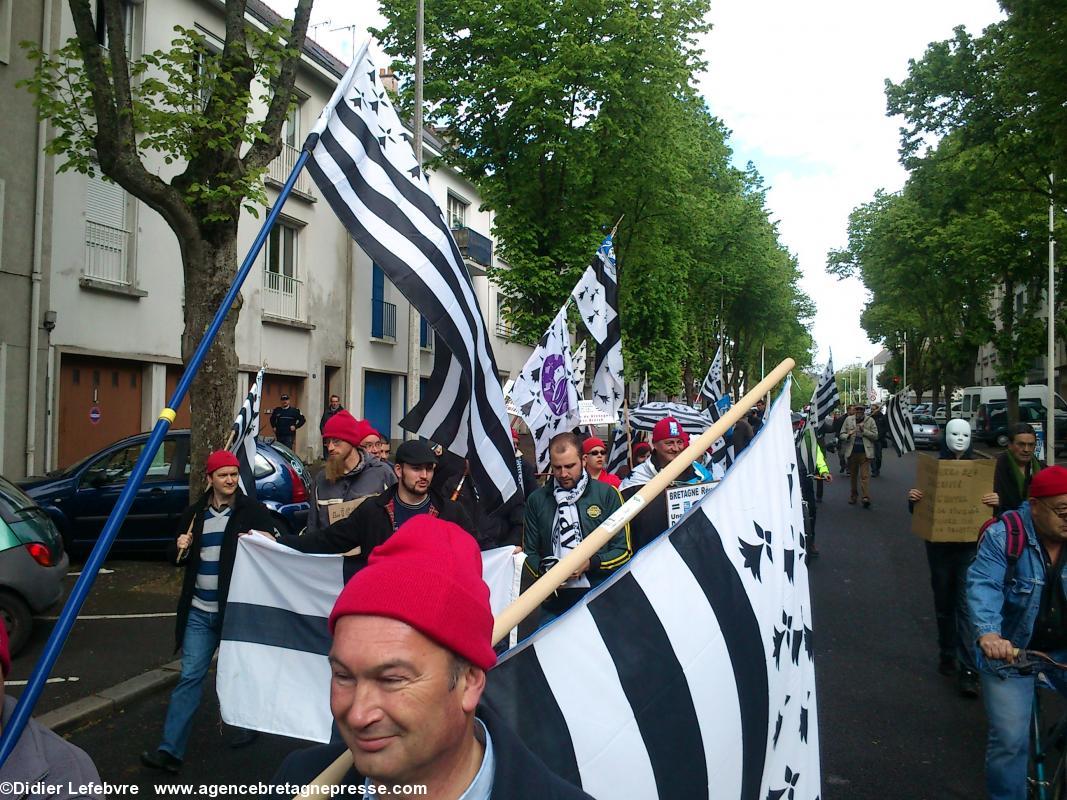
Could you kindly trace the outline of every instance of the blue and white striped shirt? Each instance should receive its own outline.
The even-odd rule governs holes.
[[[223,540],[232,509],[228,506],[221,510],[214,509],[209,504],[204,513],[203,529],[200,544],[199,563],[192,602],[192,606],[207,613],[215,613],[219,612],[218,595],[219,561]]]

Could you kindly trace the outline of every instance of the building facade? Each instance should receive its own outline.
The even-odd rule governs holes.
[[[160,216],[108,180],[49,170],[46,181],[52,185],[47,267],[51,277],[48,305],[55,326],[45,346],[44,369],[51,378],[41,401],[49,416],[37,439],[46,454],[37,468],[62,467],[121,437],[150,428],[182,375],[183,277],[178,241]],[[350,238],[306,173],[301,175],[242,290],[243,302],[236,330],[236,347],[244,379],[238,381],[235,408],[260,366],[266,368],[261,432],[270,437],[269,412],[286,393],[309,421],[297,435],[296,450],[307,461],[321,453],[318,421],[331,393],[340,395],[344,406],[394,440],[402,438],[399,422],[405,413],[409,304]],[[456,232],[486,317],[502,382],[523,365],[531,349],[511,342],[496,289],[485,274],[496,263],[491,211],[483,210],[476,189],[456,171],[441,169],[430,175],[431,190]],[[283,150],[266,175],[267,206],[260,208],[258,220],[246,213],[240,223],[238,251],[246,254],[296,159],[304,139],[346,67],[314,43],[308,44],[296,85],[299,101],[285,125]],[[224,27],[220,4],[211,0],[145,0],[125,6],[128,49],[132,56],[169,47],[175,25],[196,29],[221,49]],[[427,376],[433,366],[433,330],[420,320],[421,372]],[[69,12],[58,5],[53,46],[74,34]],[[265,5],[249,0],[249,24],[265,27],[277,19]],[[160,162],[148,166],[166,179],[181,167]],[[191,412],[186,401],[174,427],[188,426]],[[440,141],[427,136],[427,157],[439,154]],[[4,473],[17,478],[20,471],[8,468]]]

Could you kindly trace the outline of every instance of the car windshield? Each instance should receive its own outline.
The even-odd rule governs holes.
[[[914,415],[913,418],[913,423],[920,425],[936,425],[936,421],[930,416],[926,415]]]

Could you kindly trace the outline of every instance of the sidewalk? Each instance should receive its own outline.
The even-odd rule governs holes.
[[[37,722],[58,734],[65,733],[88,723],[96,721],[109,715],[142,697],[167,688],[176,683],[180,675],[181,661],[177,660],[148,671],[103,690],[53,710],[35,718]]]

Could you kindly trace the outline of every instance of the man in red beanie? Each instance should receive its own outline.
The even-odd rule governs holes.
[[[42,784],[46,786],[48,800],[94,800],[102,796],[101,781],[96,767],[86,753],[31,718],[27,722],[15,747],[4,764],[0,768],[0,786],[12,787],[12,783],[25,785]],[[5,696],[4,683],[11,669],[8,634],[5,625],[0,621],[0,703],[2,707],[0,730],[7,727],[16,706],[16,699]],[[15,789],[4,797],[35,798],[45,796],[35,791],[23,794],[23,790]]]
[[[312,488],[307,525],[307,531],[312,532],[327,528],[331,523],[331,506],[334,511],[334,518],[346,516],[358,505],[357,500],[380,493],[397,483],[395,473],[372,452],[362,446],[363,441],[373,441],[376,450],[379,437],[366,420],[356,420],[348,411],[340,410],[327,421],[322,432],[327,454],[325,466],[316,476]],[[336,513],[342,505],[341,514]]]
[[[1006,512],[985,530],[967,577],[967,598],[973,634],[972,642],[976,642],[982,693],[989,725],[986,759],[986,778],[989,797],[995,800],[1026,798],[1029,732],[1036,674],[1022,674],[1012,666],[1019,648],[1045,652],[1056,662],[1067,660],[1067,576],[1064,571],[1067,547],[1067,468],[1052,465],[1033,476],[1029,489],[1029,499],[1016,510]],[[1061,670],[1049,668],[1043,674],[1063,694],[1067,695],[1067,678]]]
[[[657,422],[652,433],[652,454],[647,460],[636,466],[621,486],[622,496],[626,501],[663,468],[674,460],[688,445],[688,435],[675,417],[665,417]],[[631,522],[631,539],[635,552],[668,529],[668,518],[667,500],[665,491],[652,500]],[[699,461],[695,461],[681,473],[675,484],[696,484],[713,480],[712,474]]]
[[[617,476],[607,472],[604,468],[607,456],[607,447],[603,440],[597,437],[589,437],[582,444],[584,466],[591,479],[606,483],[615,488],[619,488],[621,481]]]
[[[423,515],[408,521],[371,555],[367,566],[346,584],[328,620],[333,639],[331,651],[331,710],[343,741],[290,753],[270,783],[306,785],[348,748],[353,764],[341,782],[351,795],[375,785],[417,787],[420,794],[438,800],[566,800],[589,797],[551,772],[489,709],[478,706],[486,684],[486,673],[497,661],[491,643],[493,623],[488,588],[482,580],[480,551],[473,539],[456,525]]]
[[[176,773],[181,767],[202,689],[202,684],[220,640],[228,590],[240,534],[255,530],[277,535],[276,524],[264,504],[247,498],[239,489],[238,460],[232,452],[221,450],[209,454],[205,467],[210,487],[182,515],[178,528],[179,534],[174,545],[178,560],[186,568],[177,610],[176,647],[182,650],[181,676],[169,703],[161,742],[156,750],[142,753],[141,762],[151,768]],[[234,746],[242,746],[254,740],[254,733],[242,730],[230,743]]]

